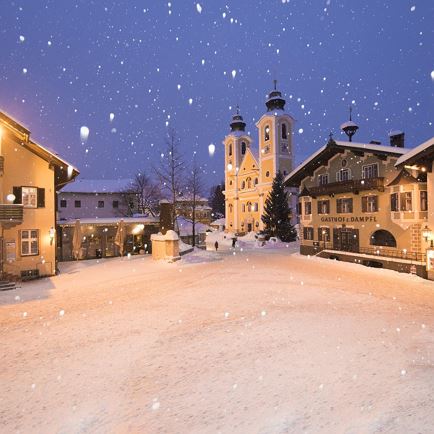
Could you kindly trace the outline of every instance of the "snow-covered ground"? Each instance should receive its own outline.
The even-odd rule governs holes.
[[[0,293],[1,352],[0,357],[0,432],[65,433],[316,433],[433,433],[434,422],[434,283],[395,272],[297,255],[295,245],[281,244],[267,249],[253,248],[253,243],[245,242],[237,251],[211,252],[196,250],[175,263],[154,262],[149,256],[63,264],[63,275],[24,284],[18,290]]]

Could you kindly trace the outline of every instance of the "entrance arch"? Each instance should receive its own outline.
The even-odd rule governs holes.
[[[395,237],[388,231],[386,230],[381,229],[376,231],[371,235],[370,240],[370,244],[376,246],[392,247],[396,247],[397,245]]]

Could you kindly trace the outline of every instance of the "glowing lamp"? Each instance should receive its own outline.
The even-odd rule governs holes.
[[[56,232],[53,226],[49,229],[49,233],[50,245],[52,245],[55,237],[55,232]]]
[[[14,194],[8,194],[6,198],[9,203],[13,203],[14,202],[16,198]]]
[[[428,240],[431,236],[431,232],[430,228],[426,225],[423,229],[422,234],[425,239],[425,241],[429,241]]]

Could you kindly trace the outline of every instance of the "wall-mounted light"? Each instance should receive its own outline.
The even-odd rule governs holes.
[[[429,239],[431,235],[431,231],[430,228],[426,225],[423,229],[422,234],[425,239],[425,241],[428,241],[428,237]]]
[[[52,245],[55,237],[55,232],[56,232],[53,226],[49,229],[49,233],[50,245]]]
[[[9,203],[13,203],[15,201],[16,197],[14,194],[8,194],[6,198]]]

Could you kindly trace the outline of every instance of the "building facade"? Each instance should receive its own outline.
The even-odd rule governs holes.
[[[292,136],[294,120],[284,109],[286,102],[282,96],[281,92],[277,90],[275,85],[274,89],[269,95],[266,101],[267,110],[256,124],[258,131],[258,147],[253,147],[253,139],[245,130],[246,124],[238,109],[230,124],[231,132],[224,138],[225,154],[225,208],[226,230],[231,232],[240,233],[263,230],[264,228],[261,218],[267,196],[271,189],[273,180],[279,170],[285,175],[291,172],[293,164],[293,149]]]
[[[188,220],[192,220],[193,216],[193,209],[194,207],[195,221],[207,225],[211,224],[211,211],[212,209],[209,205],[207,199],[199,196],[198,195],[193,202],[193,198],[189,196],[183,196],[177,199],[176,207],[177,215],[184,218]]]
[[[77,179],[76,181],[69,184],[58,194],[58,215],[60,220],[78,219],[87,218],[107,218],[127,216],[132,216],[137,205],[137,197],[128,191],[132,189],[133,184],[133,180],[127,179],[108,180],[100,179],[96,180],[92,179]]]
[[[9,116],[0,112],[0,223],[1,227],[0,248],[0,265],[3,279],[17,279],[53,275],[56,271],[56,193],[79,174],[76,169],[53,152],[43,147],[30,139],[30,131]]]
[[[301,254],[319,255],[325,257],[415,273],[426,278],[426,250],[427,246],[422,233],[428,218],[428,191],[426,171],[416,171],[399,164],[409,151],[403,147],[403,140],[397,140],[397,136],[391,136],[391,146],[385,146],[374,143],[360,143],[335,141],[331,138],[326,145],[321,148],[286,177],[286,185],[299,188],[300,235],[301,240],[300,249]]]

